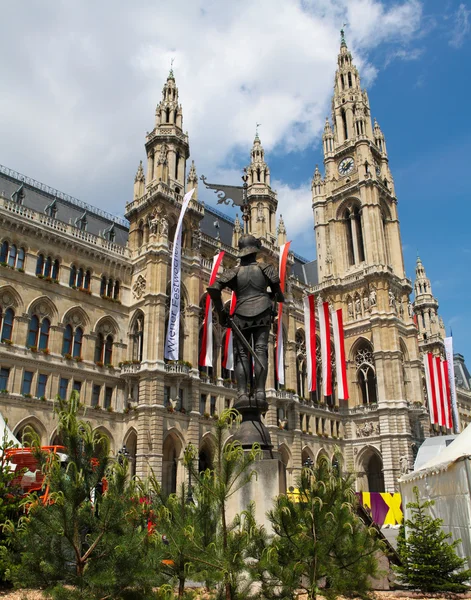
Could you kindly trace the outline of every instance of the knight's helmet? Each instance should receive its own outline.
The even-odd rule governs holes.
[[[260,248],[261,248],[261,244],[260,240],[249,234],[244,234],[239,240],[238,244],[239,252],[239,257],[243,257],[251,254],[259,252]]]

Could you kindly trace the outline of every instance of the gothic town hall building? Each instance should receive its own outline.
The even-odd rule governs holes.
[[[174,77],[170,71],[155,113],[155,124],[145,140],[147,163],[139,165],[130,197],[122,220],[4,167],[0,167],[0,410],[19,439],[28,424],[39,434],[43,446],[57,442],[53,398],[79,391],[86,419],[109,437],[113,454],[126,445],[133,472],[144,477],[152,468],[168,493],[186,479],[182,456],[189,442],[199,449],[200,466],[211,465],[213,419],[235,399],[234,374],[221,367],[222,330],[215,324],[213,368],[197,368],[205,291],[214,254],[224,249],[224,267],[234,266],[242,224],[198,201],[198,179],[194,161],[189,164],[190,142],[182,127],[183,114]],[[357,473],[357,490],[394,491],[404,463],[412,466],[415,452],[425,437],[445,433],[431,428],[426,403],[421,352],[443,353],[444,327],[422,262],[418,258],[415,287],[405,274],[396,195],[384,136],[377,122],[372,122],[369,100],[347,46],[342,39],[335,79],[331,119],[326,120],[323,137],[324,176],[316,166],[312,182],[312,203],[317,261],[308,262],[290,253],[284,318],[285,386],[277,386],[272,359],[266,388],[270,407],[265,419],[275,451],[280,453],[280,492],[294,484],[303,463],[341,448],[346,468]],[[316,394],[307,392],[302,297],[313,292],[336,308],[343,308],[350,400],[338,400],[335,382],[332,396],[323,397],[319,368]],[[256,134],[248,167],[249,232],[262,239],[262,260],[278,265],[279,246],[288,239],[283,222],[277,215],[277,194],[270,186],[270,172],[260,139]],[[196,188],[183,224],[180,362],[164,362],[172,242],[184,192]],[[471,419],[470,377],[461,354],[457,356],[458,409],[462,427]],[[274,357],[274,334],[270,339],[270,357]]]

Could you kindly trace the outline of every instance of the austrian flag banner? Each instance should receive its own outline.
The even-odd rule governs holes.
[[[199,358],[199,365],[205,367],[213,367],[213,336],[212,313],[212,302],[209,294],[206,295],[205,314],[203,324],[202,340]],[[209,282],[210,287],[214,283],[225,252],[221,251],[220,253],[214,256],[212,269]]]
[[[279,384],[284,385],[284,364],[282,314],[283,308],[283,303],[278,303],[278,324],[276,342],[276,364],[275,364],[277,380]],[[279,273],[281,291],[284,292],[285,288],[286,268],[289,249],[291,242],[288,242],[280,246]]]
[[[226,330],[224,349],[223,355],[222,366],[226,369],[230,371],[234,369],[233,344],[233,334],[232,330],[229,326]],[[234,292],[232,292],[229,315],[232,316],[235,310],[236,302],[236,296]]]
[[[191,198],[194,192],[194,188],[184,196],[182,206],[175,233],[173,244],[171,270],[171,278],[170,299],[169,318],[164,353],[164,357],[169,360],[179,360],[179,342],[180,320],[181,284],[181,243],[183,219]]]
[[[433,356],[430,352],[424,355],[424,365],[426,385],[430,418],[431,424],[438,424],[438,410],[436,392],[435,373]]]
[[[304,308],[304,319],[306,342],[307,373],[308,385],[308,392],[316,391],[316,333],[315,329],[316,325],[315,318],[315,300],[314,295],[310,295],[303,298]]]
[[[349,398],[347,378],[345,354],[344,335],[342,309],[332,311],[332,316],[333,334],[335,350],[336,366],[336,376],[338,391],[338,398],[345,400]]]
[[[330,329],[329,306],[328,302],[319,303],[319,324],[321,348],[322,368],[323,390],[324,396],[331,396],[332,390],[331,353]]]

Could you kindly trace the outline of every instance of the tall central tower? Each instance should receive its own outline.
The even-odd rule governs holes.
[[[390,169],[384,136],[377,122],[372,123],[369,100],[366,90],[361,88],[360,75],[353,62],[342,32],[332,103],[332,121],[326,120],[323,137],[325,178],[316,167],[312,183],[312,192],[318,265],[319,295],[337,308],[343,308],[350,400],[344,410],[352,411],[352,420],[348,426],[350,460],[361,478],[363,473],[377,472],[373,482],[368,480],[369,491],[395,490],[401,465],[412,460],[412,449],[416,433],[409,408],[413,402],[423,402],[416,329],[411,316],[409,297],[412,287],[405,274],[394,184]]]

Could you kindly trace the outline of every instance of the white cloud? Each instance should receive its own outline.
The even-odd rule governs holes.
[[[144,135],[153,128],[155,104],[159,101],[172,56],[175,60],[174,69],[184,113],[184,128],[189,131],[192,154],[199,174],[204,173],[212,180],[237,182],[240,153],[248,155],[257,121],[262,123],[260,134],[270,164],[270,153],[286,153],[303,150],[318,140],[329,108],[339,43],[338,25],[347,20],[347,41],[366,84],[373,82],[377,70],[368,60],[368,51],[383,42],[406,43],[418,28],[422,10],[417,0],[406,0],[393,6],[381,0],[245,0],[235,3],[206,0],[164,1],[146,0],[136,3],[84,0],[78,4],[62,0],[46,0],[39,4],[10,3],[3,6],[2,21],[7,24],[0,39],[3,60],[0,65],[3,163],[102,208],[120,213],[132,194],[132,182],[139,160],[144,157]],[[312,171],[300,174],[299,184],[291,187],[285,182],[277,182],[281,208],[289,234],[312,230],[309,185],[305,183]],[[303,216],[303,221],[292,213],[293,201]]]
[[[454,24],[451,33],[451,37],[449,43],[452,47],[457,48],[462,46],[465,38],[471,29],[471,24],[469,20],[471,13],[471,11],[466,8],[465,4],[461,3],[458,9],[454,15]]]

